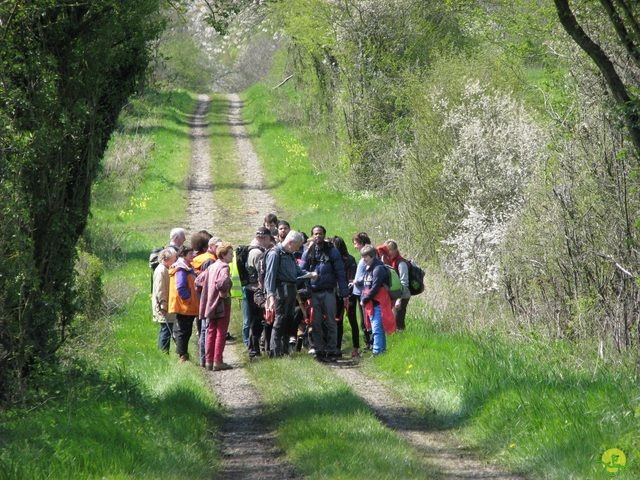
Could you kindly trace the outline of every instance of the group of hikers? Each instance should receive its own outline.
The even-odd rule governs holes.
[[[249,357],[280,357],[305,348],[320,362],[333,362],[342,357],[343,319],[346,314],[351,329],[353,346],[351,356],[356,357],[365,353],[360,348],[360,329],[363,333],[364,348],[376,356],[386,352],[386,334],[404,330],[406,310],[411,294],[409,287],[409,263],[400,255],[397,242],[388,240],[374,248],[366,232],[356,233],[351,239],[360,256],[358,261],[348,253],[345,241],[339,235],[327,239],[325,227],[318,225],[312,227],[310,239],[302,232],[291,230],[288,222],[278,220],[274,214],[268,214],[250,243],[237,248],[203,230],[193,234],[187,245],[185,229],[171,229],[169,245],[152,253],[149,263],[153,270],[152,291],[153,319],[160,324],[158,344],[160,350],[168,354],[173,337],[179,362],[190,361],[189,342],[195,325],[200,366],[216,371],[233,368],[222,360],[225,344],[232,337],[228,331],[233,297],[240,300],[243,313],[242,338]],[[394,277],[399,286],[395,295],[390,292]]]

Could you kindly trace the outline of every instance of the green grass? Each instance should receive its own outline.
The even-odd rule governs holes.
[[[310,479],[426,478],[435,471],[426,472],[418,461],[414,449],[378,421],[363,401],[342,382],[337,380],[329,370],[321,367],[305,353],[274,361],[263,361],[250,364],[250,371],[265,395],[270,408],[272,421],[278,424],[278,438],[281,446],[300,472]]]
[[[152,322],[149,297],[150,273],[147,262],[149,250],[168,241],[169,229],[184,222],[185,201],[184,186],[188,171],[190,152],[188,116],[195,109],[195,98],[185,91],[152,94],[133,102],[120,118],[122,128],[114,136],[125,150],[133,143],[145,146],[146,158],[119,177],[107,177],[97,184],[87,236],[87,244],[106,264],[107,272],[104,277],[105,293],[113,315],[108,317],[97,315],[83,324],[88,333],[71,344],[67,358],[57,371],[45,372],[48,382],[35,391],[28,405],[0,412],[0,478],[15,479],[157,478],[162,479],[213,478],[218,470],[219,458],[213,436],[221,417],[220,407],[200,370],[191,365],[177,364],[176,357],[161,354],[157,348],[158,325]]]
[[[383,379],[414,408],[423,414],[434,428],[452,430],[469,445],[494,461],[512,470],[533,474],[535,478],[605,478],[600,459],[605,450],[616,447],[626,453],[629,463],[635,458],[636,463],[627,470],[622,478],[636,478],[640,472],[640,397],[637,374],[632,366],[585,363],[584,354],[566,344],[548,345],[532,342],[514,341],[501,336],[479,336],[475,338],[440,332],[432,328],[424,320],[412,319],[405,333],[389,337],[389,354],[365,366],[369,374]]]

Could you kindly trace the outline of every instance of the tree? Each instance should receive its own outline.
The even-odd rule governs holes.
[[[640,107],[637,97],[632,97],[630,91],[638,86],[624,83],[622,76],[616,71],[614,63],[601,46],[597,43],[587,34],[578,21],[574,12],[569,4],[569,0],[554,0],[557,12],[562,26],[581,49],[585,51],[594,62],[602,74],[616,102],[622,111],[624,122],[637,154],[640,155],[640,120],[638,111]],[[633,5],[626,0],[599,0],[616,35],[619,43],[624,49],[636,66],[640,66],[640,47],[637,43],[640,39],[640,21],[635,1]]]
[[[2,257],[0,264],[0,399],[20,392],[40,362],[54,362],[56,352],[64,340],[74,312],[71,298],[76,241],[83,232],[89,212],[91,185],[120,110],[140,85],[149,59],[148,42],[157,37],[162,25],[159,13],[161,0],[117,0],[91,1],[33,0],[25,3],[12,0],[0,3],[0,196],[3,200],[0,210],[0,250]]]

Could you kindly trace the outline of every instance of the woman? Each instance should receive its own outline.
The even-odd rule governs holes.
[[[361,256],[366,265],[363,283],[363,291],[361,297],[361,303],[365,312],[365,318],[371,326],[373,347],[373,355],[377,356],[386,352],[386,333],[392,334],[395,329],[395,319],[392,311],[391,300],[387,288],[389,284],[388,274],[385,266],[381,260],[377,258],[376,249],[369,245],[365,245],[360,252]]]
[[[175,314],[168,313],[169,307],[170,285],[169,267],[177,261],[177,252],[172,248],[166,248],[159,253],[158,258],[159,264],[156,268],[153,275],[152,307],[153,315],[153,320],[160,323],[160,327],[158,339],[158,348],[164,353],[168,354],[169,352],[175,319]]]
[[[403,292],[402,297],[395,301],[394,310],[396,321],[398,331],[404,331],[405,327],[405,320],[407,307],[411,297],[411,293],[409,289],[409,269],[407,261],[401,255],[399,251],[397,241],[389,239],[385,243],[389,256],[389,260],[388,264],[398,273]]]
[[[357,266],[355,277],[351,285],[352,289],[351,294],[352,300],[357,306],[360,315],[361,323],[360,325],[363,332],[363,337],[365,345],[365,349],[371,350],[372,346],[370,329],[366,329],[364,312],[360,303],[360,298],[362,291],[363,279],[366,266],[361,257]],[[352,240],[354,248],[359,252],[366,245],[368,245],[372,242],[366,232],[360,232],[353,236]]]
[[[196,276],[191,264],[196,252],[189,246],[182,245],[178,253],[178,258],[169,271],[170,280],[169,313],[176,313],[176,325],[174,329],[176,346],[176,352],[179,356],[179,363],[189,361],[188,345],[192,334],[194,319],[198,316],[199,306],[199,301],[195,286],[195,280]]]
[[[230,319],[231,307],[231,297],[230,292],[232,284],[229,265],[233,258],[234,253],[233,246],[228,242],[222,242],[216,249],[217,261],[197,278],[197,287],[201,294],[199,314],[201,318],[206,319],[208,323],[206,334],[206,348],[205,367],[209,370],[219,371],[231,369],[231,366],[223,362],[223,356]]]
[[[344,326],[343,323],[345,310],[350,324],[352,335],[353,348],[351,356],[358,357],[360,347],[359,338],[359,332],[356,311],[358,299],[352,293],[353,289],[352,285],[356,274],[357,265],[354,257],[348,253],[346,245],[343,239],[336,235],[333,239],[334,245],[340,253],[343,261],[348,284],[350,284],[350,292],[348,304],[346,306],[344,300],[336,294],[338,330],[337,343],[337,348],[341,350]]]

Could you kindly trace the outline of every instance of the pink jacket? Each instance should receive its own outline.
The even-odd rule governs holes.
[[[225,312],[225,299],[230,297],[229,293],[231,286],[230,270],[228,264],[219,259],[196,278],[195,284],[200,296],[199,318],[213,319],[223,317]]]

